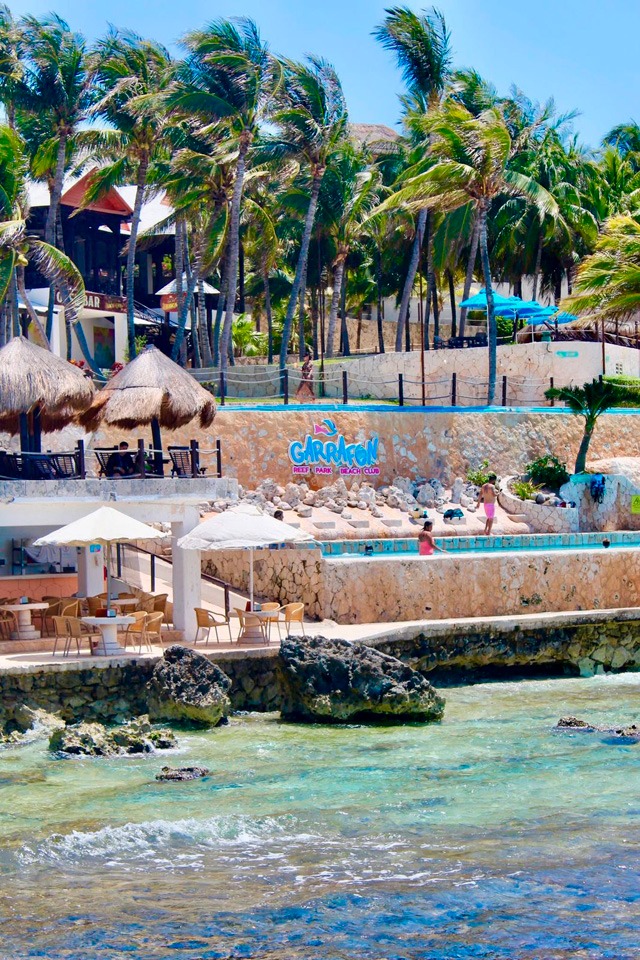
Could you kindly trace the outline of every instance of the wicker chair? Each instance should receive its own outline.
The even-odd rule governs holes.
[[[160,612],[164,615],[166,607],[168,600],[168,594],[162,594],[158,595],[154,595],[153,599],[154,601],[154,612]]]
[[[235,612],[239,619],[241,628],[240,637],[246,628],[258,628],[266,645],[269,643],[268,634],[265,621],[258,617],[252,612],[242,610],[238,608],[234,608]]]
[[[0,640],[11,641],[11,633],[17,631],[18,628],[16,616],[10,611],[4,611],[0,610]]]
[[[215,614],[208,610],[201,608],[195,608],[197,627],[194,645],[199,643],[201,631],[206,631],[206,636],[205,645],[209,645],[210,631],[214,629],[217,644],[220,640],[218,631],[220,627],[226,627],[229,634],[229,641],[232,642],[231,626],[229,618],[220,614]]]
[[[65,654],[66,656],[70,650],[72,643],[75,642],[78,655],[81,651],[81,644],[83,640],[89,641],[89,652],[91,648],[90,640],[92,636],[103,636],[98,628],[90,626],[78,618],[72,616],[62,617],[66,622],[68,645]]]
[[[283,609],[278,602],[266,602],[261,604],[261,610],[267,612],[273,612],[278,611],[279,615]],[[281,624],[280,615],[276,618],[266,620],[268,636],[269,634],[269,640],[272,622],[276,624],[278,631],[279,639],[281,639]]]
[[[281,612],[287,633],[291,632],[291,624],[295,623],[300,625],[303,635],[305,635],[304,620],[304,604],[299,602],[293,602],[285,605],[281,608]]]

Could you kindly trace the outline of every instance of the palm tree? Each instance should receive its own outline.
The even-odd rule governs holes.
[[[78,319],[78,315],[84,304],[84,285],[81,275],[70,259],[55,247],[29,234],[27,228],[28,211],[26,185],[28,162],[24,144],[18,134],[8,126],[0,126],[0,223],[0,302],[5,300],[15,273],[20,294],[32,321],[37,328],[44,343],[48,346],[48,338],[37,314],[31,305],[24,285],[24,269],[30,262],[51,282],[60,287],[67,323],[74,324]]]
[[[134,287],[135,261],[141,214],[152,166],[165,149],[163,135],[167,122],[166,109],[162,100],[171,83],[172,60],[167,50],[161,45],[130,32],[112,31],[96,45],[96,80],[99,98],[90,113],[107,124],[107,129],[86,132],[82,140],[100,162],[100,169],[94,174],[84,202],[87,206],[112,186],[134,183],[136,188],[126,259],[127,329],[129,359],[136,357]]]
[[[546,398],[563,401],[572,412],[585,418],[584,431],[575,464],[575,474],[585,472],[587,454],[598,418],[609,409],[615,405],[617,398],[617,391],[614,385],[606,381],[595,380],[591,383],[586,383],[581,387],[575,387],[553,388],[546,391]]]
[[[488,405],[492,404],[495,397],[497,332],[487,234],[487,221],[490,205],[500,196],[523,196],[545,215],[555,215],[558,205],[548,192],[530,177],[509,168],[512,142],[502,114],[497,109],[490,109],[475,117],[462,106],[449,100],[440,110],[422,120],[425,134],[430,138],[430,157],[433,163],[425,172],[417,174],[382,205],[381,210],[402,206],[411,210],[428,208],[446,213],[472,203],[478,224],[482,265],[487,297],[489,364]]]
[[[19,86],[23,78],[25,49],[24,36],[21,26],[14,18],[8,6],[0,3],[0,100],[5,108],[8,126],[15,128],[16,102],[16,90]]]
[[[222,139],[232,139],[236,146],[235,177],[229,217],[229,234],[225,265],[226,307],[220,345],[220,367],[223,374],[227,368],[238,279],[240,215],[248,154],[261,127],[268,115],[281,82],[281,66],[262,41],[256,24],[250,19],[242,18],[233,22],[222,20],[212,22],[205,29],[189,33],[185,40],[189,55],[179,71],[179,86],[170,101],[177,108],[217,127]]]
[[[310,244],[322,181],[331,158],[346,135],[347,111],[341,85],[333,66],[320,58],[308,57],[305,64],[286,61],[281,106],[274,114],[273,121],[279,128],[279,135],[269,140],[265,148],[275,160],[294,157],[310,180],[304,227],[298,254],[293,284],[285,317],[280,354],[280,368],[285,369],[294,316],[298,302],[303,306],[305,294],[304,290]],[[299,348],[301,359],[304,354],[304,336],[299,336]]]
[[[403,102],[409,116],[428,113],[439,105],[451,76],[451,47],[450,36],[443,15],[434,8],[420,15],[403,6],[388,9],[385,20],[373,33],[385,48],[393,53],[401,70],[409,95]],[[401,299],[396,336],[396,351],[402,350],[404,330],[408,319],[409,307],[427,225],[427,207],[417,208],[413,248]]]

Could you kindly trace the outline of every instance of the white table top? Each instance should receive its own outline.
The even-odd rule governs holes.
[[[24,604],[20,603],[14,604],[4,604],[0,605],[0,609],[12,611],[29,610],[35,610],[46,609],[50,606],[48,602],[33,602]]]
[[[135,618],[130,616],[120,615],[121,616],[109,617],[86,616],[81,618],[82,621],[91,625],[105,625],[112,624],[116,625],[129,624],[135,622]]]
[[[109,603],[113,606],[120,606],[125,607],[138,605],[142,599],[134,597],[135,598],[122,598],[112,599]]]
[[[272,610],[260,610],[248,611],[248,613],[252,613],[256,616],[261,619],[278,619],[280,614],[280,609],[276,609]]]

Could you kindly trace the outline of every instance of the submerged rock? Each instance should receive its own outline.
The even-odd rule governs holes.
[[[148,685],[148,704],[150,716],[156,720],[171,720],[184,721],[214,727],[224,721],[230,710],[230,702],[227,693],[231,686],[230,678],[213,663],[200,653],[178,645],[173,645],[165,651],[163,659],[157,663]]]
[[[586,732],[605,733],[617,738],[635,741],[640,741],[640,727],[636,724],[631,724],[625,727],[606,727],[595,725],[575,717],[571,716],[559,719],[556,729],[569,729],[580,730]]]
[[[53,751],[69,755],[94,756],[107,756],[136,754],[153,752],[157,749],[169,749],[176,746],[176,738],[170,730],[153,730],[148,717],[144,716],[118,727],[108,728],[98,722],[85,722],[56,729],[52,734],[49,741],[49,748]]]
[[[173,768],[166,766],[162,768],[160,773],[156,775],[155,779],[159,781],[180,782],[184,782],[208,776],[209,772],[208,768],[196,766],[191,767]]]
[[[339,639],[289,636],[282,642],[279,657],[279,670],[283,693],[282,716],[286,719],[331,722],[346,722],[354,720],[387,719],[410,721],[432,721],[442,719],[445,701],[422,675],[399,660],[362,644]]]

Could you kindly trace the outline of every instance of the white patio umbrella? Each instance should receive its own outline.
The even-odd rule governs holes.
[[[157,291],[156,292],[156,296],[168,295],[177,293],[177,281],[174,279]],[[205,281],[203,284],[204,294],[217,294],[221,291]],[[186,273],[183,273],[183,290],[186,290],[188,279]],[[198,292],[196,288],[196,293]]]
[[[107,610],[111,599],[111,544],[162,538],[168,535],[110,507],[102,506],[97,510],[34,541],[34,546],[59,545],[83,547],[98,544],[105,548],[107,573]]]
[[[225,511],[201,523],[178,541],[178,547],[187,550],[212,551],[223,550],[249,550],[250,560],[249,592],[251,609],[254,605],[254,550],[286,543],[315,542],[312,535],[281,521],[275,519],[249,504]]]

